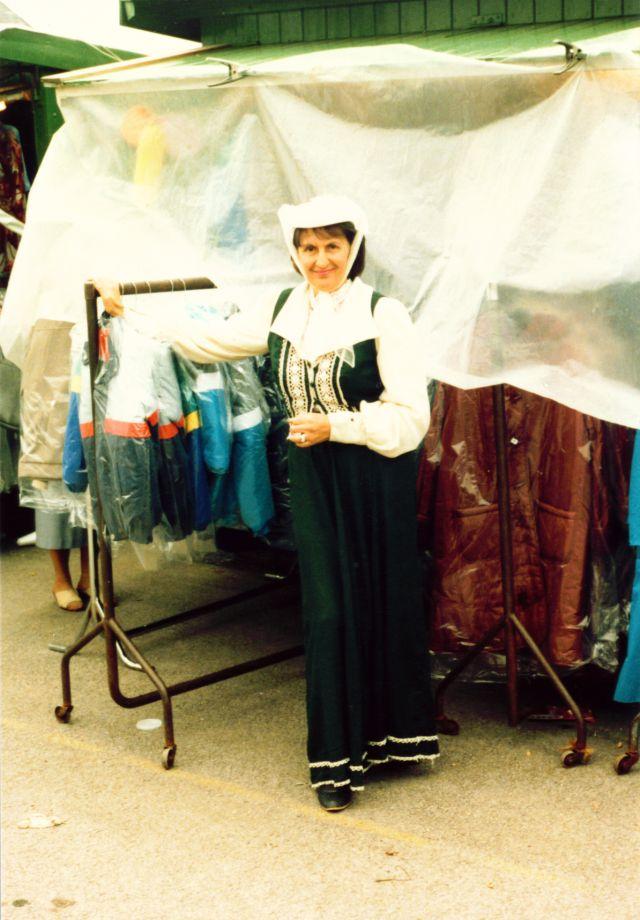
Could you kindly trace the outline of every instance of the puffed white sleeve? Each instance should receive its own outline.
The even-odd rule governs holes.
[[[236,360],[256,355],[265,354],[268,350],[268,337],[276,300],[275,296],[261,298],[254,306],[245,308],[225,319],[216,317],[204,319],[193,319],[170,309],[147,309],[125,304],[124,317],[140,332],[168,343],[182,356],[199,363]]]
[[[423,372],[418,343],[410,316],[403,304],[396,300],[384,297],[378,303],[375,310],[375,321],[380,335],[376,341],[378,366],[384,389],[378,401],[372,402],[361,401],[358,413],[345,411],[329,413],[332,441],[364,445],[386,457],[393,458],[418,447],[427,432],[430,415],[426,377]]]

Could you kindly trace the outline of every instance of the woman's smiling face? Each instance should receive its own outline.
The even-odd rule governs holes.
[[[325,234],[320,227],[318,230],[301,230],[297,250],[298,257],[304,276],[316,291],[329,292],[336,290],[345,280],[351,245],[343,234]]]

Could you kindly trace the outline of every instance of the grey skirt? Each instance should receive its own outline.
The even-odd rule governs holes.
[[[68,513],[36,510],[35,516],[36,522],[36,546],[43,549],[66,550],[82,547],[86,542],[86,532],[83,528],[75,527],[70,524]]]

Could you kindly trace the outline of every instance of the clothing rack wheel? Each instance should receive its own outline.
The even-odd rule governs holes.
[[[443,734],[457,735],[460,729],[459,723],[445,715],[444,700],[447,689],[503,628],[505,633],[508,723],[515,727],[523,717],[518,704],[518,680],[516,635],[520,637],[538,662],[572,714],[575,721],[577,737],[563,750],[561,764],[566,768],[589,763],[592,752],[587,746],[587,730],[585,718],[580,708],[551,664],[515,612],[515,602],[510,490],[507,450],[507,435],[504,384],[492,386],[498,501],[503,608],[503,615],[461,659],[441,681],[436,690],[436,724]]]
[[[55,706],[54,714],[58,722],[67,724],[70,721],[71,713],[73,709],[73,704],[63,705]]]
[[[169,746],[165,747],[162,754],[162,764],[164,768],[168,770],[172,768],[174,764],[176,753],[176,744]]]
[[[615,759],[614,764],[614,769],[618,775],[627,775],[640,760],[639,744],[640,724],[640,712],[638,712],[631,722],[629,726],[628,748],[626,752]]]
[[[573,742],[570,746],[563,751],[561,757],[562,767],[569,768],[580,765],[585,765],[590,762],[592,752],[588,749],[581,749],[577,746],[577,742]]]
[[[71,693],[70,660],[100,634],[104,635],[108,687],[111,698],[118,706],[130,709],[161,701],[163,709],[164,747],[161,757],[163,766],[168,770],[174,766],[177,747],[174,736],[172,700],[173,696],[259,670],[303,654],[304,648],[300,645],[169,685],[165,684],[155,668],[134,643],[132,636],[162,629],[257,596],[274,592],[289,585],[297,567],[294,562],[284,575],[267,573],[264,585],[237,594],[220,601],[127,630],[119,622],[115,614],[113,572],[110,547],[105,537],[101,497],[98,484],[95,500],[96,507],[95,522],[97,538],[97,563],[92,594],[92,606],[97,622],[62,653],[61,672],[63,703],[54,709],[56,720],[68,724],[73,708]],[[154,293],[215,288],[208,278],[194,278],[120,284],[121,294]],[[84,288],[87,313],[90,375],[94,424],[95,420],[94,387],[98,364],[97,290],[91,281]],[[143,672],[155,687],[152,691],[128,697],[120,690],[118,661]],[[98,601],[98,582],[102,601]]]

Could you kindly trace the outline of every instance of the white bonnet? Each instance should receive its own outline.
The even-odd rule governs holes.
[[[350,221],[356,229],[356,235],[352,243],[347,274],[359,250],[362,240],[368,229],[366,216],[362,208],[347,196],[337,195],[320,195],[298,205],[282,205],[278,211],[278,215],[287,247],[292,258],[299,268],[297,252],[293,242],[293,236],[296,229],[309,229],[327,226]]]

